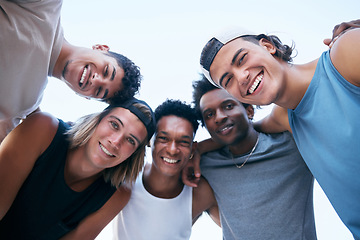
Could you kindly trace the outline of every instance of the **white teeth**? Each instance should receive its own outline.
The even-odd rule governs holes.
[[[84,82],[86,75],[87,71],[87,67],[85,67],[80,80],[80,84],[82,84]]]
[[[230,128],[230,126],[228,125],[223,128],[218,131],[222,132]]]
[[[261,81],[263,77],[263,74],[262,74],[258,76],[255,80],[252,86],[250,87],[249,92],[251,95],[257,87]]]
[[[173,164],[179,161],[177,160],[166,158],[164,156],[163,160],[168,163]]]
[[[100,147],[104,153],[105,153],[109,156],[111,157],[115,157],[116,156],[112,154],[101,144],[100,143]]]

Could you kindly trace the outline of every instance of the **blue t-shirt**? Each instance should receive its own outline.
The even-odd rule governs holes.
[[[294,138],[299,150],[312,173],[317,180],[341,219],[353,234],[356,239],[360,239],[360,138],[360,88],[350,83],[340,75],[333,65],[330,58],[330,52],[328,51],[323,53],[318,62],[316,70],[312,80],[303,98],[298,105],[295,110],[288,110],[289,122],[292,129]]]

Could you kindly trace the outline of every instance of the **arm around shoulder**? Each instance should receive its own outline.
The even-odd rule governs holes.
[[[0,220],[5,215],[10,207],[23,183],[31,172],[34,165],[39,156],[42,154],[51,142],[56,132],[58,125],[58,120],[44,113],[36,113],[26,119],[12,131],[11,131],[0,145],[0,197]]]
[[[330,55],[332,63],[342,76],[348,81],[354,85],[360,87],[360,67],[359,69],[360,63],[360,27],[355,29],[349,30],[342,34],[334,44],[330,51]]]
[[[131,191],[128,187],[120,186],[110,199],[97,211],[91,214],[82,220],[77,227],[77,228],[72,231],[60,239],[63,240],[75,240],[80,239],[84,240],[91,239],[95,239],[96,237],[106,225],[110,223],[110,222],[126,205],[130,199]]]
[[[290,124],[289,123],[287,109],[276,105],[274,105],[274,106],[271,113],[267,116],[261,120],[255,123],[254,122],[254,127],[257,131],[261,132],[270,133],[277,133],[287,131],[291,132]]]

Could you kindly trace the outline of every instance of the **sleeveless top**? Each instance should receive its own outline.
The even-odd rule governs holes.
[[[74,229],[81,220],[91,213],[96,211],[103,206],[116,190],[110,183],[105,183],[102,177],[97,180],[85,190],[81,192],[76,192],[69,188],[64,179],[64,166],[69,144],[64,133],[68,126],[63,121],[59,120],[59,126],[54,138],[49,146],[36,162],[34,167],[19,191],[11,207],[5,216],[0,222],[0,239],[14,239],[18,240],[25,239],[45,239],[43,240],[57,239]]]
[[[218,203],[224,239],[229,240],[235,239],[254,240],[266,239],[287,240],[316,240],[316,234],[313,207],[313,177],[302,158],[290,133],[286,132],[277,134],[267,134],[259,133],[259,142],[250,158],[248,153],[234,157],[227,147],[203,155],[201,159],[201,166],[202,174],[208,181],[213,190]],[[240,165],[249,157],[245,165],[239,169],[234,164]]]
[[[340,218],[356,238],[360,239],[360,123],[360,89],[343,78],[333,65],[330,58],[330,52],[327,51],[323,53],[318,62],[316,70],[312,80],[304,96],[298,105],[295,110],[288,110],[289,122],[292,129],[295,141],[303,157],[317,181],[324,191],[335,210],[338,214]]]
[[[187,240],[190,238],[192,225],[192,188],[185,185],[182,191],[177,197],[170,199],[159,198],[152,195],[146,190],[143,184],[143,171],[137,179],[133,187],[130,201],[118,215],[114,221],[114,239],[129,240],[146,240],[150,239],[163,240]]]

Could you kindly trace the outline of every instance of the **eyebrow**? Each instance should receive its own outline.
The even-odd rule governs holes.
[[[240,48],[234,55],[231,62],[231,66],[233,66],[234,65],[236,60],[238,56],[244,49],[242,48]],[[224,73],[226,74],[223,74],[219,81],[219,85],[222,86],[222,83],[224,79],[228,74],[228,72]]]
[[[188,135],[182,135],[181,138],[182,140],[183,138],[190,139],[191,141],[192,137]],[[167,136],[169,135],[169,133],[165,131],[159,131],[157,134],[157,135],[161,133]]]
[[[234,64],[236,60],[236,59],[240,53],[245,49],[241,48],[234,54],[231,64],[231,65],[235,65]]]
[[[130,137],[131,136],[137,141],[139,145],[141,144],[140,140],[134,135],[130,133]],[[123,127],[124,127],[124,125],[122,121],[120,121],[122,120],[117,117],[112,115],[110,116],[118,120]]]
[[[113,81],[116,75],[116,70],[114,66],[113,65],[113,70],[110,80]]]

